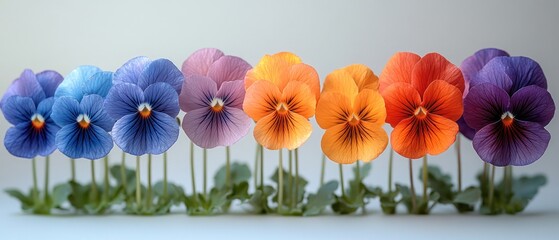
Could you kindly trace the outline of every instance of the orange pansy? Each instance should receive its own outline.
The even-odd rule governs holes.
[[[342,164],[349,164],[360,160],[368,162],[378,157],[386,148],[388,141],[388,137],[382,126],[385,122],[386,112],[383,99],[378,90],[378,79],[369,68],[363,65],[351,65],[351,66],[337,70],[328,75],[326,79],[323,92],[317,105],[316,119],[320,127],[326,130],[321,143],[322,150],[329,159]]]
[[[391,143],[395,151],[405,157],[414,159],[423,157],[427,154],[436,155],[442,153],[455,141],[455,137],[458,131],[458,126],[456,122],[461,116],[463,111],[462,94],[464,87],[464,80],[460,70],[438,53],[427,54],[422,58],[412,53],[397,53],[388,62],[380,78],[380,88],[386,103],[387,117],[386,121],[394,127],[391,137]]]

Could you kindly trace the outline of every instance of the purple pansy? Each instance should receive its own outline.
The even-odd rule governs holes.
[[[474,148],[482,160],[497,166],[521,166],[530,164],[539,159],[544,153],[549,143],[551,137],[549,133],[544,127],[550,122],[554,115],[555,105],[550,93],[546,90],[547,84],[544,73],[538,63],[527,57],[495,57],[486,64],[472,80],[470,90],[464,101],[464,118],[467,124],[476,131],[473,141]]]
[[[181,109],[186,112],[182,126],[188,137],[197,145],[203,148],[212,148],[218,146],[230,146],[248,133],[251,121],[242,108],[245,93],[244,84],[244,78],[247,71],[251,69],[250,64],[238,57],[225,55],[219,49],[205,48],[195,52],[184,62],[182,69],[185,79],[179,99]]]
[[[0,102],[0,107],[7,121],[15,126],[9,128],[4,139],[4,144],[8,152],[15,156],[25,158],[32,158],[38,155],[43,156],[50,155],[56,148],[55,137],[60,128],[54,122],[51,118],[52,107],[54,102],[53,93],[63,79],[61,75],[54,71],[46,71],[36,74],[27,68],[10,86]]]
[[[115,72],[113,80],[114,85],[107,96],[104,106],[109,116],[117,121],[112,130],[114,142],[124,151],[132,155],[155,154],[160,154],[168,150],[178,138],[179,128],[176,121],[176,117],[179,111],[178,100],[184,78],[181,72],[173,63],[166,59],[150,60],[145,57],[137,57],[127,62]]]

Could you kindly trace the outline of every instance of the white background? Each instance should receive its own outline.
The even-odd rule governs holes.
[[[63,76],[79,65],[90,64],[112,72],[130,58],[141,55],[153,58],[168,58],[178,66],[195,50],[205,47],[216,47],[228,54],[240,56],[253,65],[265,54],[286,51],[295,52],[307,63],[315,67],[322,79],[332,70],[354,63],[365,63],[378,75],[391,55],[398,51],[412,51],[422,55],[429,52],[440,52],[456,65],[482,47],[497,47],[507,50],[510,54],[528,56],[538,61],[546,73],[550,92],[559,102],[559,46],[559,1],[483,1],[306,1],[302,0],[262,1],[14,1],[0,0],[0,92],[4,92],[10,83],[27,67],[37,72],[47,69],[58,70]],[[374,213],[369,216],[330,216],[305,219],[238,215],[203,218],[185,217],[182,212],[173,216],[149,218],[121,216],[95,217],[40,217],[21,214],[17,202],[0,193],[0,234],[9,239],[49,238],[76,239],[144,238],[165,237],[224,236],[230,238],[285,238],[282,236],[338,239],[342,238],[405,237],[446,238],[453,235],[459,238],[488,238],[495,236],[520,239],[528,237],[549,238],[558,232],[556,227],[559,223],[557,199],[559,194],[558,127],[557,117],[547,128],[553,136],[547,152],[537,163],[521,168],[515,168],[514,173],[545,173],[550,181],[522,215],[516,216],[482,217],[474,215],[456,216],[450,208],[440,208],[430,217],[398,216],[382,216],[376,203],[369,206]],[[0,188],[14,187],[25,188],[31,186],[30,161],[10,156],[4,148],[0,146]],[[315,191],[319,180],[320,164],[320,141],[323,131],[314,123],[314,133],[301,150],[300,173],[311,181],[308,190]],[[169,178],[190,190],[187,137],[182,133],[176,144],[170,151]],[[473,184],[475,174],[483,165],[467,140],[462,140],[464,185]],[[250,133],[232,148],[233,158],[253,165],[255,141]],[[66,181],[70,175],[69,161],[59,153],[54,153],[51,167],[51,183]],[[369,184],[386,185],[388,150],[374,162],[372,174],[367,180]],[[430,158],[430,162],[455,175],[455,154],[452,148],[444,154]],[[210,149],[209,176],[224,162],[224,148]],[[408,183],[406,160],[397,156],[395,160],[395,182]],[[89,161],[78,160],[78,179],[89,182]],[[270,175],[277,164],[277,153],[268,151],[266,155],[266,176]],[[337,166],[329,162],[327,169],[327,179],[337,179]],[[0,135],[4,135],[10,124],[2,118],[0,122]],[[161,163],[154,163],[154,177],[161,178]],[[114,148],[112,162],[118,162],[119,150]],[[201,162],[199,158],[197,173],[201,184]],[[421,162],[415,162],[415,174]],[[39,176],[42,185],[42,171]]]

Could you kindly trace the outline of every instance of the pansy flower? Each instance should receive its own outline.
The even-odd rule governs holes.
[[[113,126],[114,122],[107,114],[103,107],[104,99],[112,86],[112,72],[106,72],[94,66],[80,66],[68,74],[60,85],[55,94],[56,99],[53,108],[52,118],[61,128],[56,137],[56,142],[58,147],[61,152],[72,159],[79,158],[86,158],[92,160],[101,158],[107,155],[113,147],[113,142],[109,133]]]
[[[494,58],[487,63],[472,80],[470,90],[464,101],[464,119],[469,126],[476,130],[473,140],[474,148],[482,160],[496,166],[521,166],[530,164],[539,159],[544,153],[549,143],[551,137],[549,132],[544,127],[550,122],[554,115],[555,107],[551,94],[547,91],[547,82],[543,71],[537,62],[527,57],[503,57]]]
[[[386,121],[394,128],[391,134],[391,144],[396,152],[407,158],[414,159],[422,157],[428,154],[435,155],[442,153],[454,142],[459,129],[456,121],[461,117],[463,110],[462,98],[464,87],[464,80],[460,70],[438,53],[430,53],[422,57],[412,53],[401,52],[396,54],[390,59],[380,77],[380,90],[385,100],[387,115]]]
[[[130,60],[115,72],[113,79],[113,86],[107,96],[104,105],[109,116],[116,121],[112,131],[114,141],[123,151],[136,156],[147,154],[160,154],[168,150],[178,138],[179,129],[176,120],[179,111],[178,96],[180,94],[183,81],[183,75],[173,63],[166,59],[158,59],[152,61],[145,57],[138,57]]]
[[[38,155],[43,156],[49,156],[56,148],[55,137],[60,128],[54,122],[51,118],[52,106],[54,102],[53,96],[56,89],[62,80],[62,76],[54,71],[46,71],[36,74],[27,68],[10,86],[0,102],[0,106],[7,121],[15,126],[9,128],[4,139],[4,144],[9,153],[17,157],[28,158],[33,158]]]
[[[292,150],[303,144],[309,137],[312,131],[312,127],[308,119],[314,115],[317,101],[320,96],[320,84],[318,75],[312,67],[303,63],[299,57],[291,53],[283,52],[264,56],[252,70],[248,71],[245,80],[246,95],[243,104],[243,109],[256,123],[254,131],[254,136],[258,143],[269,149],[275,150],[285,148]]]
[[[203,148],[212,148],[218,146],[230,146],[248,133],[251,121],[249,117],[243,111],[242,106],[245,95],[244,80],[246,73],[252,67],[246,61],[238,57],[225,55],[220,50],[212,48],[205,48],[197,51],[187,58],[184,62],[182,69],[185,79],[179,99],[181,109],[186,112],[182,126],[188,137],[197,145]]]
[[[327,130],[321,141],[322,150],[328,158],[338,163],[349,164],[361,160],[367,162],[377,158],[386,148],[388,141],[388,136],[382,127],[386,117],[386,112],[383,98],[378,91],[378,79],[368,67],[360,64],[354,64],[330,73],[326,78],[323,91],[317,105],[316,118],[320,127]]]

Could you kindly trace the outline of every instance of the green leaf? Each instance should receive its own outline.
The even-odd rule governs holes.
[[[32,196],[33,190],[31,190],[29,196],[27,196],[23,193],[20,191],[16,189],[6,189],[5,192],[10,196],[15,198],[19,200],[21,204],[23,210],[27,210],[33,208],[33,207],[35,204]]]
[[[250,197],[249,190],[249,183],[246,181],[233,185],[232,194],[227,198],[231,201],[232,200],[239,200],[242,202],[249,200],[251,196]]]
[[[274,194],[275,190],[273,187],[269,186],[264,186],[263,190],[259,189],[255,190],[255,191],[250,198],[247,203],[251,206],[252,211],[258,214],[265,214],[273,212],[272,208],[269,205],[269,198]]]
[[[444,174],[438,167],[434,166],[428,166],[428,187],[431,191],[439,193],[439,197],[438,202],[444,204],[452,203],[454,198],[453,186],[450,174]],[[423,177],[423,172],[421,168],[420,170],[419,177],[421,181]]]
[[[547,178],[543,175],[537,175],[533,176],[522,176],[518,178],[513,179],[512,186],[512,190],[513,194],[509,202],[505,206],[505,211],[509,214],[515,214],[523,211],[527,206],[532,199],[536,196],[538,192],[540,187],[544,186],[547,182]]]
[[[125,168],[126,183],[126,185],[127,183],[125,195],[132,195],[135,191],[136,172],[133,169]],[[122,170],[121,165],[113,165],[110,169],[110,175],[116,180],[119,187],[123,185]]]
[[[372,168],[372,162],[367,162],[369,163],[365,163],[360,166],[360,170],[359,173],[360,179],[357,179],[361,181],[367,177],[368,177],[369,174]],[[357,176],[357,167],[356,165],[352,168],[354,176]]]
[[[393,192],[389,192],[383,193],[381,191],[380,198],[381,208],[384,214],[391,215],[395,214],[398,203],[395,198],[399,195],[399,191],[391,191]]]
[[[248,181],[251,177],[251,172],[248,166],[249,165],[233,162],[230,169],[232,184],[233,185]],[[226,176],[227,178],[226,170],[226,166],[222,166],[216,173],[214,177],[215,188],[221,188],[226,187]]]
[[[476,205],[479,201],[481,198],[481,190],[478,188],[474,187],[470,187],[456,195],[452,203],[459,204]]]
[[[353,203],[353,202],[345,197],[341,196],[335,196],[336,200],[331,206],[332,210],[336,213],[344,215],[349,214],[355,213],[362,205]]]
[[[339,185],[337,181],[329,181],[320,188],[316,194],[309,194],[307,203],[304,209],[303,216],[312,216],[320,214],[326,207],[336,202],[334,191],[335,192]]]
[[[68,200],[73,208],[77,210],[83,210],[83,209],[88,202],[89,200],[89,189],[87,186],[83,186],[77,182],[73,181],[69,181],[68,183],[70,186],[72,190],[70,195],[68,196]]]
[[[295,175],[289,175],[287,171],[283,170],[283,206],[292,206],[295,195],[296,188],[298,188],[298,195],[296,200],[295,198],[295,205],[297,205],[304,200],[305,192],[305,188],[308,183],[302,176],[299,176],[298,180],[296,181]],[[271,178],[272,182],[278,183],[279,179],[279,169],[278,167]],[[271,199],[276,203],[278,199],[278,193]],[[290,193],[289,182],[293,185],[292,191]],[[299,186],[294,185],[297,182]]]
[[[69,197],[72,193],[72,186],[68,183],[64,183],[62,184],[57,185],[53,188],[52,195],[52,206],[55,207],[60,207],[63,203],[67,201]]]

